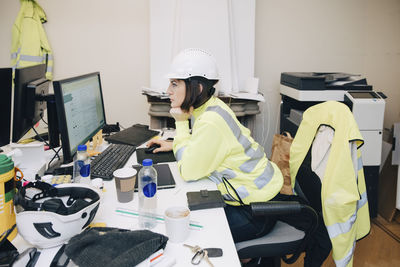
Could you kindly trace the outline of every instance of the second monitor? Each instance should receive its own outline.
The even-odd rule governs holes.
[[[61,134],[64,162],[71,162],[77,150],[78,145],[84,144],[92,138],[106,123],[103,98],[99,71],[93,73],[53,82],[57,111],[59,127]]]

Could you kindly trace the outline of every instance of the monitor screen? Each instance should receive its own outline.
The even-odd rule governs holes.
[[[100,76],[98,72],[63,80],[53,82],[58,117],[58,121],[61,134],[64,162],[68,162],[72,161],[73,157],[77,150],[78,145],[84,144],[92,138],[106,123],[105,116]]]
[[[15,69],[15,74],[13,94],[12,133],[12,142],[18,142],[43,116],[45,105],[44,103],[36,102],[35,97],[36,85],[29,89],[28,87],[31,83],[35,84],[36,81],[40,80],[40,84],[45,85],[39,88],[41,89],[43,95],[48,93],[48,83],[44,82],[46,81],[45,73],[46,67],[45,63],[33,66]]]
[[[0,126],[0,147],[9,144],[10,140],[10,133],[11,111],[11,103],[12,81],[12,68],[0,68]]]

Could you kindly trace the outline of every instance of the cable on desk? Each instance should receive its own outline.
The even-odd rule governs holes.
[[[50,164],[54,159],[57,155],[58,160],[59,158],[60,160],[60,157],[58,153],[62,147],[59,147],[61,148],[57,151],[48,144],[48,142],[43,139],[33,126],[31,127],[36,134],[42,142],[44,142],[47,146],[53,150],[55,154],[52,160],[50,161],[49,165],[50,167]]]
[[[60,161],[60,157],[58,153],[60,153],[58,152],[62,149],[62,145],[55,153],[55,154],[51,160],[49,161],[47,169],[48,168],[51,166],[51,162],[55,159],[56,155]]]
[[[44,119],[42,113],[41,115],[41,119],[47,126],[48,124]]]

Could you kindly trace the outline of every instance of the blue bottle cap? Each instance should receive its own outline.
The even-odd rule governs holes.
[[[151,166],[153,163],[152,159],[144,159],[142,163],[143,166]]]
[[[80,151],[86,151],[87,150],[87,146],[85,145],[78,145],[78,146],[77,150]]]

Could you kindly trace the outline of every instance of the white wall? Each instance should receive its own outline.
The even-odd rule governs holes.
[[[346,72],[364,75],[369,83],[373,85],[375,90],[384,92],[388,97],[387,101],[384,126],[390,128],[395,121],[400,121],[400,0],[343,0],[327,1],[311,0],[295,1],[287,0],[273,1],[257,0],[256,5],[256,45],[255,76],[260,78],[260,86],[269,105],[263,105],[265,113],[269,111],[266,117],[258,116],[258,125],[265,125],[264,134],[269,130],[269,136],[265,143],[266,152],[270,153],[270,146],[272,139],[272,133],[280,130],[276,119],[279,115],[280,96],[279,91],[280,73],[292,71],[335,71]],[[263,133],[261,126],[256,135],[259,140]],[[263,119],[268,122],[263,124]]]
[[[96,71],[100,71],[101,75],[107,122],[112,123],[119,121],[123,126],[128,127],[135,123],[149,124],[148,105],[145,96],[141,95],[141,86],[148,86],[149,80],[149,6],[146,0],[137,1],[123,0],[114,1],[98,0],[39,0],[38,2],[46,12],[48,21],[44,26],[54,54],[54,80],[61,79]],[[0,5],[0,58],[1,66],[9,66],[10,58],[9,52],[11,45],[11,28],[19,9],[19,1],[13,0],[1,0]]]
[[[269,133],[265,141],[266,152],[269,153],[272,134],[276,132],[279,102],[279,87],[280,73],[286,71],[341,71],[365,75],[376,90],[382,91],[388,96],[385,123],[385,127],[390,127],[396,121],[400,121],[400,0],[340,0],[330,1],[308,0],[256,0],[255,76],[260,78],[260,88],[270,105],[261,105],[265,114],[259,115],[256,136],[259,141]],[[114,1],[98,0],[38,0],[39,3],[47,13],[49,21],[45,27],[55,55],[55,80],[93,71],[101,71],[108,122],[119,122],[128,126],[134,123],[150,123],[147,113],[148,107],[145,97],[140,94],[141,85],[149,85],[150,76],[149,53],[149,2],[145,0],[118,0]],[[10,59],[11,27],[19,8],[19,0],[0,0],[0,67],[9,66]]]

